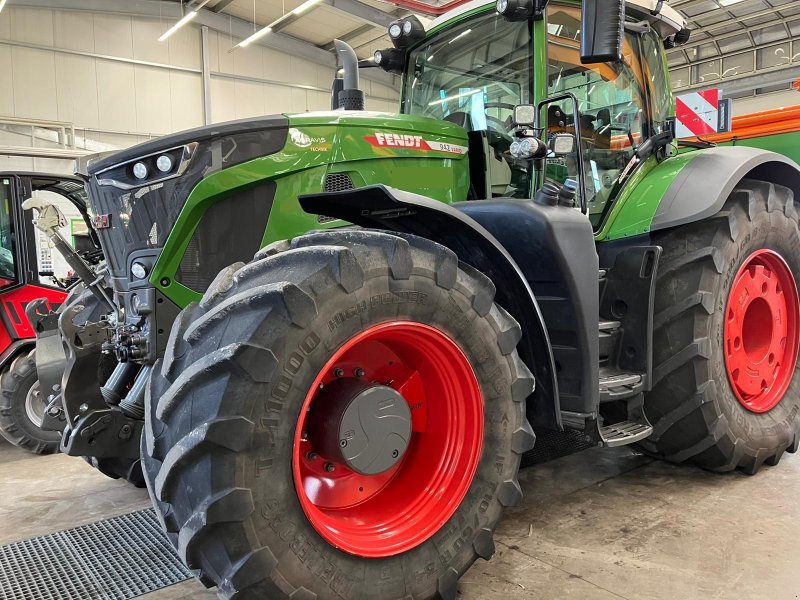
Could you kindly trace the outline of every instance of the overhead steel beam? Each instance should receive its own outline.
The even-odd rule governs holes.
[[[367,23],[386,28],[398,17],[394,15],[373,7],[357,0],[325,0],[325,3],[334,8],[357,18]]]
[[[723,80],[710,81],[705,83],[692,85],[688,87],[675,89],[675,93],[679,95],[705,89],[717,87],[722,89],[725,94],[733,94],[749,90],[776,85],[787,84],[796,80],[800,77],[800,66],[790,66],[777,68],[759,73],[730,78]]]
[[[213,7],[209,8],[214,12],[219,13],[236,0],[222,0],[216,3]]]

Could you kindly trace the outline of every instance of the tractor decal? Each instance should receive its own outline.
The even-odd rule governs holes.
[[[391,147],[427,151],[435,151],[461,155],[466,154],[468,148],[464,146],[428,140],[418,135],[412,135],[384,132],[374,132],[374,136],[365,136],[364,139],[370,144],[375,147]]]

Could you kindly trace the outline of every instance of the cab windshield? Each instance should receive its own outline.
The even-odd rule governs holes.
[[[457,121],[471,131],[497,128],[505,134],[511,126],[512,106],[528,101],[531,93],[531,31],[528,22],[508,22],[493,11],[448,28],[411,51],[409,58],[409,68],[405,76],[403,113]],[[464,123],[462,115],[468,119]]]

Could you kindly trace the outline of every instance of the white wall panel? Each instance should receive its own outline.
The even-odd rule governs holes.
[[[264,71],[262,76],[271,80],[285,82],[292,81],[291,72],[292,74],[291,62],[286,54],[274,50],[269,48],[262,48],[264,60]]]
[[[266,96],[263,84],[247,81],[239,80],[235,80],[235,118],[239,119],[244,118],[260,116],[266,114]]]
[[[172,65],[196,69],[202,69],[201,32],[199,28],[193,27],[184,27],[174,34],[166,41],[160,44],[168,44],[169,50],[168,63]]]
[[[158,38],[161,36],[165,29],[164,24],[154,20],[132,19],[131,24],[133,47],[133,58],[144,61],[166,64],[170,63],[169,48],[169,44],[165,42],[157,42]]]
[[[134,73],[134,65],[97,60],[97,81],[99,116],[99,125],[100,129],[136,132],[136,111]]]
[[[171,96],[171,102],[168,108],[171,110],[171,126],[169,131],[173,132],[201,126],[203,122],[204,115],[202,81],[201,75],[197,74],[177,71],[173,71],[169,73]]]
[[[289,87],[265,84],[264,89],[266,97],[266,114],[272,114],[296,112],[297,108],[293,105],[292,98],[292,91]]]
[[[94,26],[92,18],[88,17],[85,13],[64,11],[53,12],[54,26],[55,47],[86,52],[95,52]]]
[[[14,100],[14,96],[12,87],[13,83],[13,76],[12,47],[0,45],[0,72],[3,82],[0,91],[0,115],[15,116]]]
[[[318,86],[317,73],[317,65],[311,62],[301,58],[290,56],[290,63],[291,73],[288,81],[303,85],[314,86]]]
[[[95,46],[95,52],[101,54],[125,58],[133,58],[133,42],[131,18],[121,15],[98,14],[93,15]]]
[[[231,53],[233,57],[233,74],[249,77],[264,77],[264,65],[262,52],[259,46],[238,49]]]
[[[13,77],[11,84],[14,100],[15,116],[19,117],[39,119],[57,119],[58,108],[56,98],[57,92],[55,70],[55,59],[54,52],[20,47],[12,47]]]
[[[98,100],[96,59],[88,57],[55,53],[57,91],[56,99],[58,106],[57,120],[66,121],[85,127],[96,128],[100,127]]]
[[[53,11],[41,9],[18,8],[13,11],[9,11],[9,17],[11,24],[11,39],[18,41],[49,46],[53,45],[54,37]]]
[[[786,90],[788,91],[755,96],[751,98],[733,99],[733,115],[736,116],[784,107],[793,106],[798,104],[798,92],[794,90]]]
[[[172,132],[171,121],[171,111],[172,103],[169,72],[158,68],[138,65],[134,67],[135,88],[136,122],[133,131],[161,134]]]
[[[211,82],[211,103],[212,107],[211,116],[213,122],[217,123],[236,119],[236,108],[235,104],[236,93],[234,80],[220,77],[212,77]]]

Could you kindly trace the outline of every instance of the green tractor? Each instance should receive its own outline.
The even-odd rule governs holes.
[[[665,48],[688,41],[683,19],[660,0],[606,1],[476,0],[438,18],[426,28],[412,16],[389,27],[394,45],[370,61],[402,76],[401,115],[364,112],[354,53],[339,42],[345,75],[334,87],[341,110],[241,120],[175,134],[90,162],[85,173],[96,232],[104,249],[116,309],[99,322],[77,325],[70,307],[57,324],[67,353],[63,389],[64,453],[140,462],[156,510],[185,564],[224,598],[455,599],[458,580],[476,559],[494,555],[493,531],[504,509],[521,501],[518,464],[534,443],[533,428],[577,430],[599,447],[636,444],[655,456],[716,471],[755,470],[797,450],[800,397],[797,375],[800,232],[794,194],[800,190],[800,168],[784,155],[742,146],[677,148]],[[118,360],[112,376],[100,382],[97,365],[103,353]]]

